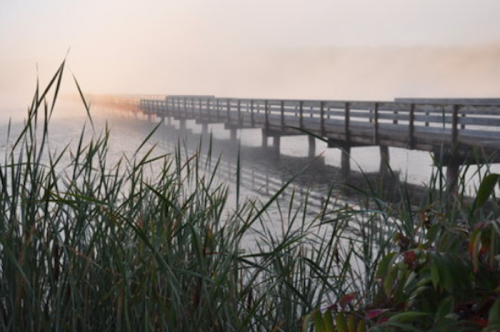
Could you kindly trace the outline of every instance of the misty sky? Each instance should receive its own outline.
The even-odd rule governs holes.
[[[446,97],[500,97],[500,0],[275,0],[146,0],[142,1],[120,0],[77,0],[14,1],[2,0],[0,7],[0,98],[4,100],[32,93],[37,75],[36,64],[42,81],[47,81],[69,49],[68,64],[85,91],[91,93],[208,94],[236,97],[359,99],[390,99],[403,96]]]

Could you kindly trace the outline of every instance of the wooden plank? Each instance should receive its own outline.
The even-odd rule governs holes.
[[[336,111],[328,110],[327,109],[326,114],[329,117],[335,116],[344,118],[342,117],[344,117],[344,110],[340,111]]]
[[[349,104],[349,109],[352,111],[357,110],[361,110],[370,111],[373,107],[373,102],[363,102],[351,101],[347,103]]]
[[[460,112],[461,114],[472,115],[480,115],[497,117],[500,116],[500,107],[478,107],[465,106],[461,107]]]
[[[500,118],[494,118],[476,117],[472,117],[468,116],[470,117],[460,117],[458,120],[459,124],[466,125],[486,126],[489,127],[499,127],[497,128],[500,132]]]
[[[453,118],[452,115],[446,116],[435,116],[417,115],[416,113],[415,117],[415,121],[427,123],[427,125],[432,124],[441,124],[445,123],[448,124],[452,123]]]
[[[362,111],[355,109],[350,108],[350,117],[353,118],[358,117],[363,118],[367,118],[367,119],[372,117],[372,113],[370,111],[372,110]]]
[[[459,133],[458,133],[460,137],[478,137],[496,139],[500,138],[500,132],[495,131],[483,130],[465,130],[463,131],[459,131]]]
[[[444,105],[495,105],[500,106],[500,99],[496,98],[435,98],[396,98],[394,102],[403,103],[425,104]]]

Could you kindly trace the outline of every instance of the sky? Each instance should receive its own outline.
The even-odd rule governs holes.
[[[289,0],[106,0],[30,0],[18,1],[0,0],[0,106],[15,103],[32,94],[38,76],[41,83],[47,82],[67,53],[67,68],[75,75],[85,93],[156,94],[185,94],[264,98],[384,100],[402,97],[500,97],[500,0]],[[69,75],[64,83],[69,92],[75,87]]]

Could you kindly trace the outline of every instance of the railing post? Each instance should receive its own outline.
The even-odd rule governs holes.
[[[251,121],[252,127],[255,127],[254,112],[254,102],[252,99],[250,102],[251,117]]]
[[[216,103],[217,117],[217,121],[220,121],[220,100],[218,99],[217,98]]]
[[[349,125],[350,119],[350,106],[348,102],[346,103],[345,104],[345,121],[344,125],[345,135],[345,140],[348,144],[350,141]]]
[[[326,136],[325,123],[324,114],[325,102],[321,101],[323,102],[320,102],[320,113],[321,118],[320,120],[321,134],[324,138]]]
[[[229,124],[230,121],[230,101],[228,98],[226,101],[227,115],[227,120]]]
[[[374,143],[375,145],[379,145],[380,144],[379,129],[379,107],[378,103],[375,103],[374,106],[374,122],[373,120],[374,126]]]
[[[269,105],[268,100],[265,100],[265,128],[269,128]]]
[[[305,102],[301,101],[299,103],[299,113],[300,127],[302,130],[304,126],[303,125],[303,103]]]
[[[284,100],[281,100],[280,106],[281,116],[281,122],[282,130],[284,130],[285,126],[284,109]]]
[[[415,115],[414,113],[415,107],[414,103],[410,104],[409,123],[409,147],[410,149],[414,149],[415,144],[414,129],[414,123]]]
[[[238,122],[240,126],[241,128],[242,126],[242,124],[243,120],[242,122],[241,111],[241,101],[242,100],[238,99],[237,104],[238,121]]]
[[[207,119],[210,120],[211,120],[212,116],[212,111],[213,107],[212,106],[214,99],[209,99],[211,98],[207,99]]]
[[[451,138],[452,143],[452,147],[455,147],[458,142],[458,114],[459,106],[457,105],[453,105],[452,124],[452,140]]]

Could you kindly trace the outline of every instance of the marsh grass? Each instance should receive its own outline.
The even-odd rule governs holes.
[[[358,207],[338,208],[331,188],[321,209],[312,217],[307,197],[298,204],[293,189],[287,206],[277,198],[294,182],[294,176],[264,202],[245,199],[240,193],[239,180],[236,185],[236,206],[228,204],[228,186],[216,180],[220,160],[213,164],[211,156],[203,160],[197,153],[189,154],[186,146],[180,143],[172,154],[159,156],[152,145],[146,144],[153,134],[148,135],[133,156],[125,156],[111,164],[108,157],[110,132],[107,128],[99,135],[89,135],[84,129],[76,145],[55,153],[48,148],[50,118],[53,113],[64,71],[64,62],[44,90],[37,89],[22,131],[12,142],[0,167],[0,329],[6,331],[276,331],[294,331],[314,328],[308,321],[311,312],[330,310],[348,295],[357,294],[356,307],[369,307],[376,299],[378,265],[385,255],[396,247],[394,234],[414,239],[418,208],[411,204],[403,187],[399,188],[402,199],[396,204],[388,204],[374,186],[364,190],[357,188],[362,198]],[[272,206],[279,211],[281,231],[276,232],[269,210]],[[444,213],[432,193],[423,204]],[[250,232],[256,241],[253,249],[243,245]],[[90,107],[76,83],[92,126]],[[446,214],[446,218],[455,219],[459,212]],[[483,212],[471,211],[471,217]]]
[[[306,236],[315,227],[299,212],[290,216],[287,227],[300,223],[299,231],[287,231],[281,237],[265,231],[260,234],[262,243],[256,253],[241,247],[242,239],[257,223],[266,228],[267,211],[293,178],[266,202],[238,201],[235,209],[227,210],[228,187],[215,180],[218,165],[203,164],[198,155],[188,155],[186,147],[180,144],[172,155],[156,155],[154,148],[146,144],[153,132],[144,141],[133,156],[125,156],[111,165],[108,158],[110,133],[107,128],[98,137],[83,129],[77,144],[55,152],[48,148],[50,119],[55,107],[64,70],[64,62],[45,89],[36,91],[25,125],[18,136],[13,139],[0,168],[0,329],[7,331],[41,331],[79,330],[83,331],[136,330],[207,331],[288,330],[298,329],[305,313],[321,305],[325,294],[336,294],[337,280],[328,278],[323,264],[332,264],[330,240]],[[90,107],[78,87],[91,124]]]

